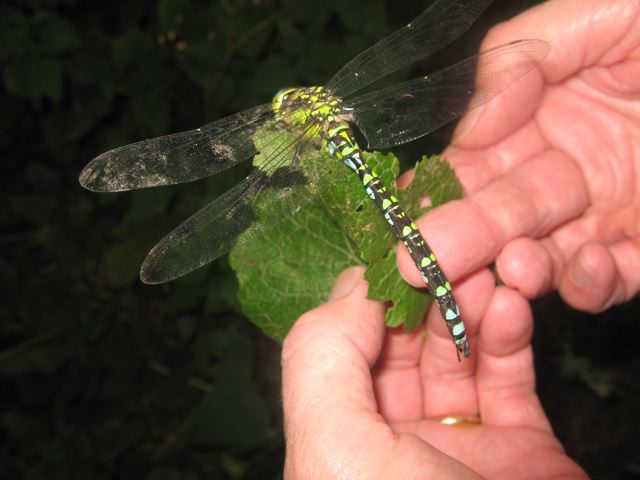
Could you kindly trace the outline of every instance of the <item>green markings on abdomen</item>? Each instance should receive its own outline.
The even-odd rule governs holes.
[[[447,325],[455,345],[458,361],[462,353],[467,359],[470,355],[470,349],[464,325],[461,319],[459,309],[453,296],[451,285],[437,263],[436,257],[422,236],[417,226],[401,206],[397,198],[388,191],[377,174],[363,161],[360,149],[348,125],[344,123],[332,122],[325,131],[328,151],[335,157],[342,161],[359,176],[367,194],[380,208],[385,218],[396,235],[406,246],[426,285],[430,294],[436,303]]]

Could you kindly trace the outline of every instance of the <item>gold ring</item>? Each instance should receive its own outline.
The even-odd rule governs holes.
[[[481,417],[478,415],[444,415],[446,416],[437,417],[433,420],[444,425],[478,425],[482,424]]]

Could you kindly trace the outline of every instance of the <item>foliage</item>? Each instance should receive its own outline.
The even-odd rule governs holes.
[[[6,253],[0,260],[3,293],[0,368],[3,382],[0,457],[5,476],[46,478],[137,477],[279,478],[283,459],[280,425],[278,349],[238,315],[235,280],[224,260],[166,287],[141,286],[136,274],[146,252],[160,237],[205,202],[236,182],[242,171],[187,186],[113,195],[88,193],[80,188],[76,178],[83,165],[99,152],[143,138],[191,128],[268,99],[279,87],[324,79],[353,54],[385,33],[381,3],[361,13],[356,2],[328,2],[323,6],[275,1],[205,2],[170,0],[118,3],[36,0],[0,7],[3,123],[0,136],[3,176],[2,240]],[[363,30],[349,20],[358,16],[367,22]]]
[[[386,316],[387,326],[394,327],[402,325],[410,332],[423,321],[430,299],[425,290],[415,289],[402,280],[395,266],[395,248],[397,241],[374,203],[365,196],[360,180],[326,152],[309,147],[301,155],[301,168],[310,184],[301,185],[283,202],[280,192],[267,190],[257,200],[259,222],[246,233],[252,240],[244,242],[233,251],[230,258],[240,284],[238,296],[248,317],[268,335],[278,341],[282,340],[296,319],[305,312],[325,301],[338,274],[349,266],[366,265],[370,298],[390,304]],[[424,160],[416,165],[414,180],[407,189],[396,189],[394,182],[399,173],[399,161],[391,154],[364,152],[365,159],[413,217],[421,213],[420,201],[424,195],[432,193],[432,207],[461,196],[461,187],[448,165],[436,157]],[[256,140],[260,153],[254,163],[260,165],[262,156],[269,157],[273,146],[261,147],[261,135],[269,138],[268,131],[258,133]],[[262,235],[253,235],[252,229],[269,226]],[[283,219],[283,212],[297,212]],[[266,125],[265,129],[278,128]]]
[[[278,348],[240,315],[235,278],[224,260],[162,288],[143,286],[137,278],[138,268],[150,247],[170,229],[242,177],[238,171],[185,186],[113,195],[87,193],[78,186],[77,175],[86,162],[104,150],[144,138],[194,127],[267,100],[282,86],[322,83],[349,58],[390,31],[388,23],[403,24],[425,6],[411,1],[368,2],[366,10],[357,0],[308,1],[284,0],[136,0],[125,2],[58,0],[7,0],[0,8],[0,41],[1,99],[0,138],[2,187],[0,281],[4,299],[0,305],[0,465],[6,478],[280,478],[283,455],[280,412]],[[612,480],[629,465],[634,398],[634,334],[637,330],[637,305],[614,310],[599,323],[590,319],[571,324],[568,311],[558,308],[538,313],[543,330],[539,379],[556,379],[567,341],[574,346],[569,356],[590,357],[592,365],[567,361],[566,376],[546,396],[553,422],[570,451]],[[434,64],[448,64],[459,52],[449,49]],[[597,463],[603,445],[583,440],[605,438],[608,455]],[[577,417],[561,403],[564,398],[581,407]],[[420,144],[418,152],[439,150],[441,144]],[[598,395],[590,396],[589,381],[596,377]],[[583,431],[575,427],[596,422],[597,429]],[[617,427],[606,435],[599,435],[609,424]],[[568,382],[578,393],[565,394]],[[479,24],[476,40],[488,26]],[[474,50],[478,42],[456,49]]]

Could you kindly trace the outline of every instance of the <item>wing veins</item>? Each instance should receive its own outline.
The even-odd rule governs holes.
[[[369,84],[401,68],[427,57],[446,46],[465,32],[493,0],[436,0],[431,6],[410,23],[381,40],[352,59],[326,83],[326,87],[336,95],[345,98]]]
[[[256,130],[274,117],[274,113],[271,104],[263,104],[256,107],[222,118],[196,129],[141,141],[111,150],[100,155],[91,161],[80,174],[80,184],[91,191],[115,192],[194,181],[220,172],[245,161],[257,153],[252,137]],[[285,119],[294,114],[299,107],[304,107],[305,101],[298,101],[292,105],[292,109],[279,116],[280,119]],[[274,133],[274,142],[279,134]]]
[[[463,60],[433,74],[359,96],[345,103],[345,108],[350,109],[353,120],[367,139],[369,149],[387,148],[414,140],[461,116],[466,112],[493,99],[513,83],[533,69],[543,60],[549,50],[549,44],[540,40],[519,40],[496,47]]]
[[[271,228],[294,212],[288,211],[269,220],[268,225],[253,217],[253,199],[269,186],[281,189],[277,201],[285,201],[298,191],[291,188],[301,171],[299,164],[291,163],[291,169],[276,179],[271,175],[287,162],[287,157],[298,154],[304,143],[310,129],[317,125],[312,123],[299,131],[293,139],[288,140],[280,135],[284,140],[272,150],[269,156],[261,165],[266,167],[256,168],[238,184],[210,202],[182,223],[162,239],[149,253],[142,266],[140,275],[143,282],[152,284],[163,283],[179,277],[203,266],[234,248],[237,244],[253,238],[266,228]],[[299,206],[312,199],[312,195],[299,196]],[[246,231],[250,223],[252,227],[251,231]],[[291,184],[282,187],[282,182]]]

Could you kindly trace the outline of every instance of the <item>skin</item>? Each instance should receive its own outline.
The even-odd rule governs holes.
[[[565,454],[542,409],[536,393],[531,342],[533,320],[527,299],[557,288],[568,304],[587,311],[599,311],[633,297],[640,289],[640,256],[638,179],[640,155],[640,0],[551,0],[491,30],[483,49],[518,38],[539,38],[551,43],[552,51],[538,69],[462,121],[451,147],[446,151],[466,189],[466,198],[432,211],[417,221],[454,286],[473,349],[471,361],[456,362],[453,344],[436,308],[427,315],[427,337],[420,331],[409,335],[383,327],[384,306],[366,299],[367,286],[359,269],[350,269],[339,278],[328,302],[301,317],[286,339],[283,350],[283,400],[287,446],[285,479],[471,478],[504,479],[582,479],[588,476]],[[398,266],[405,279],[415,286],[422,286],[420,276],[403,248],[399,248]],[[482,425],[444,425],[438,422],[440,415],[481,415]],[[494,262],[502,283],[499,287],[487,266]]]

